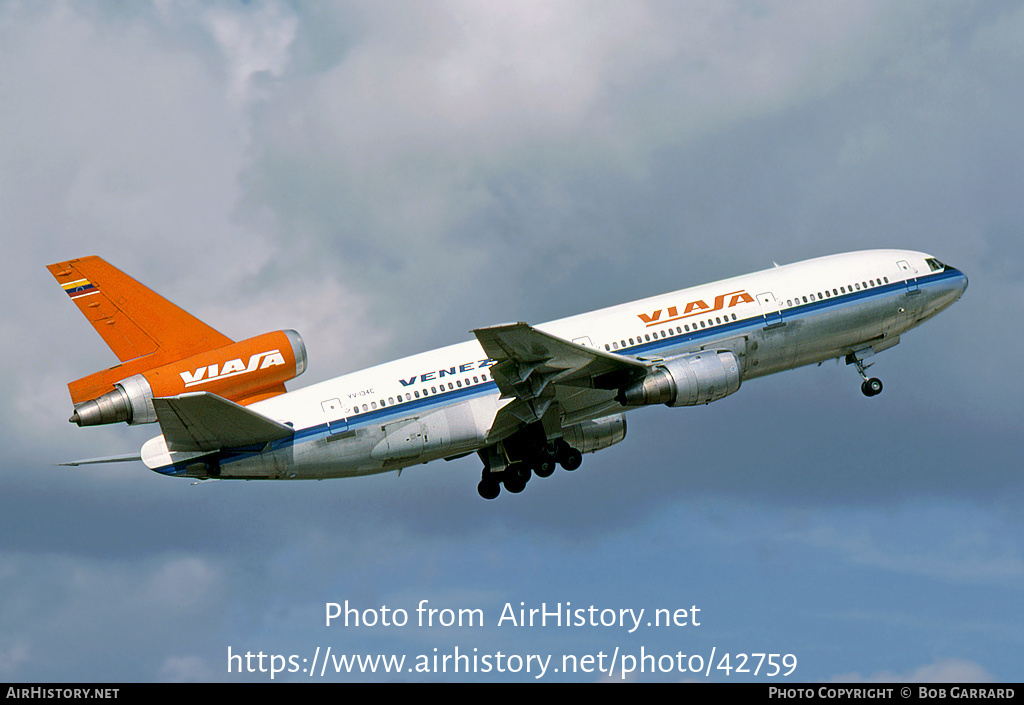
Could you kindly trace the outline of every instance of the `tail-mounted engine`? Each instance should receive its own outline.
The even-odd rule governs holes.
[[[740,364],[735,354],[729,351],[704,351],[684,355],[666,360],[652,367],[644,378],[621,390],[615,399],[625,406],[637,406],[663,403],[670,407],[706,404],[738,391],[740,384]]]
[[[207,391],[241,404],[248,404],[285,392],[283,383],[301,374],[306,368],[307,360],[305,346],[299,334],[291,330],[282,330],[257,336],[133,374],[113,383],[113,389],[93,399],[76,404],[74,412],[69,421],[80,426],[88,426],[122,422],[133,424],[151,423],[157,420],[152,401],[153,397],[166,397],[194,391]]]

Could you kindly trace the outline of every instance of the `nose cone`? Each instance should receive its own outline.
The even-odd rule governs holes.
[[[954,268],[950,268],[958,275],[959,283],[959,292],[958,297],[964,293],[968,286],[968,278],[959,270]]]
[[[950,302],[951,303],[959,299],[966,290],[968,286],[968,279],[963,272],[953,267],[947,265],[943,272],[946,283],[944,290],[949,294],[954,296]]]
[[[960,270],[946,265],[941,274],[941,279],[930,291],[929,315],[933,315],[955,303],[964,293],[968,285],[968,279]]]

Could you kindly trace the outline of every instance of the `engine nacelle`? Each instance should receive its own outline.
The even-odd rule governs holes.
[[[625,415],[620,413],[572,425],[563,429],[563,438],[569,445],[583,453],[593,452],[606,448],[623,440],[626,434],[626,424]]]
[[[305,346],[299,334],[291,330],[268,333],[208,351],[129,376],[115,383],[114,389],[94,399],[77,404],[69,421],[85,426],[124,422],[131,424],[151,423],[157,420],[152,401],[154,397],[174,396],[190,391],[207,391],[241,404],[247,404],[279,394],[284,391],[283,383],[303,373],[307,363]]]
[[[636,406],[662,403],[672,407],[706,404],[738,391],[740,384],[740,363],[732,351],[705,351],[684,355],[664,361],[650,369],[646,377],[621,391],[616,399],[625,406]]]

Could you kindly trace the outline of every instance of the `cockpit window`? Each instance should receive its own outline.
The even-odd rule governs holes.
[[[926,262],[929,266],[931,271],[942,271],[945,267],[941,262],[934,258],[927,258]]]

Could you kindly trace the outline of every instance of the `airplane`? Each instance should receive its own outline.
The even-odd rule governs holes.
[[[621,442],[626,434],[625,412],[648,405],[689,406],[707,404],[737,392],[743,381],[836,358],[856,367],[865,397],[880,394],[883,382],[866,374],[874,355],[899,344],[901,336],[959,300],[969,283],[963,272],[921,252],[887,249],[838,254],[795,263],[536,325],[519,322],[474,329],[473,340],[399,359],[289,392],[284,384],[306,370],[307,356],[303,340],[294,330],[275,331],[236,343],[94,255],[50,265],[48,269],[122,363],[68,384],[75,411],[69,420],[79,426],[158,423],[161,433],[144,444],[140,454],[75,461],[68,465],[135,460],[160,474],[194,479],[320,479],[360,476],[393,471],[443,458],[449,460],[476,453],[484,464],[477,492],[487,499],[522,491],[533,476],[549,477],[559,465],[570,472],[581,466],[583,456]]]

